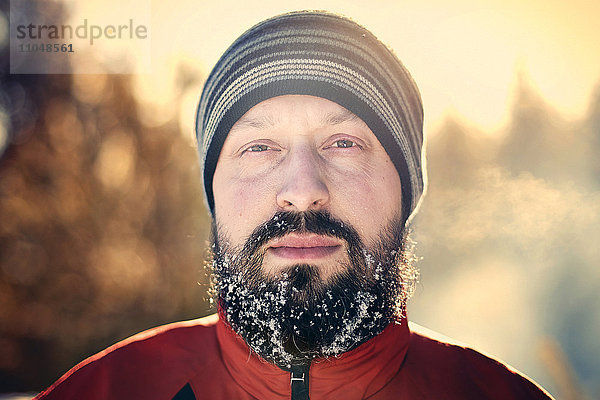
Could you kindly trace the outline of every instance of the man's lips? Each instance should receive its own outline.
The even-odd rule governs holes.
[[[316,259],[328,256],[339,250],[342,246],[342,241],[336,238],[314,234],[306,235],[289,234],[284,237],[273,240],[270,244],[268,250],[278,257],[299,260]]]

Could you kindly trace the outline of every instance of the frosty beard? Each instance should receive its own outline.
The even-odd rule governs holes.
[[[231,249],[225,236],[213,222],[214,255],[213,264],[213,282],[221,314],[236,333],[242,337],[251,349],[263,358],[284,368],[306,363],[315,358],[334,357],[352,349],[380,333],[391,321],[400,319],[405,313],[406,302],[412,293],[418,274],[407,246],[408,240],[400,218],[394,220],[380,233],[378,242],[372,248],[366,248],[355,229],[347,223],[340,221],[323,211],[301,213],[281,212],[274,215],[271,219],[255,229],[241,249]],[[268,241],[291,232],[311,233],[336,237],[345,241],[349,261],[342,267],[343,271],[324,282],[317,267],[309,264],[294,265],[273,276],[266,275],[262,270],[262,263]]]

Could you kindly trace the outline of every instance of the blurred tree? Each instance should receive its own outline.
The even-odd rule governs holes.
[[[499,164],[507,168],[516,175],[522,172],[528,172],[539,178],[547,179],[554,182],[588,184],[587,163],[589,159],[588,144],[582,131],[582,125],[565,119],[541,98],[539,94],[532,88],[525,75],[520,73],[512,110],[511,119],[504,142],[499,152]]]
[[[600,148],[600,90],[591,100],[588,114],[581,120],[569,121],[549,106],[522,76],[512,108],[510,124],[498,138],[493,138],[456,119],[447,119],[438,132],[430,137],[427,150],[428,191],[414,225],[418,254],[424,258],[421,264],[421,286],[409,308],[411,316],[445,326],[452,337],[452,329],[471,333],[471,340],[503,345],[509,332],[520,337],[521,341],[510,344],[506,353],[508,360],[522,363],[524,369],[556,394],[567,397],[567,393],[599,393],[597,379],[599,368],[593,365],[600,355],[597,339],[600,319],[600,298],[596,295],[600,284],[597,266],[600,259],[600,206],[598,188],[600,165],[597,153]],[[556,362],[545,349],[544,367],[535,366],[535,352],[526,353],[535,341],[542,342],[544,337],[550,338],[564,355],[560,371],[569,371],[573,376],[568,379],[557,373]],[[470,311],[472,327],[465,329],[461,324]],[[428,293],[419,299],[420,289]],[[522,355],[513,357],[510,350]],[[480,325],[472,320],[481,319]]]
[[[205,315],[209,309],[205,291],[208,280],[202,264],[206,256],[206,242],[210,225],[204,209],[196,151],[180,132],[175,120],[149,129],[139,117],[137,103],[132,94],[130,76],[102,75],[9,75],[8,43],[4,43],[2,49],[1,115],[6,138],[0,166],[0,392],[43,389],[78,361],[131,334],[158,324]],[[3,17],[7,17],[7,2],[2,2]],[[187,77],[181,85],[190,84]]]
[[[589,142],[588,151],[590,155],[588,158],[590,165],[589,170],[591,174],[591,179],[595,184],[596,188],[600,186],[600,158],[598,154],[600,151],[600,84],[597,84],[591,99],[587,114],[583,124],[586,134],[586,138]]]
[[[495,151],[495,143],[484,133],[476,130],[453,118],[447,118],[437,134],[428,143],[427,151],[428,177],[431,183],[431,189],[436,190],[440,188],[455,187],[467,187],[472,185],[479,169],[489,165],[494,161]]]

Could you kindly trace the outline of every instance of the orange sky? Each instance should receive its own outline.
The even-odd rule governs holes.
[[[568,2],[557,0],[457,0],[453,2],[438,0],[385,1],[355,2],[344,0],[309,1],[277,0],[243,3],[232,0],[204,2],[196,0],[181,0],[174,2],[148,0],[151,4],[152,74],[139,75],[139,93],[168,112],[168,105],[173,103],[174,68],[183,59],[206,74],[227,46],[242,32],[260,20],[282,12],[300,9],[325,9],[350,16],[371,30],[394,49],[412,73],[422,92],[426,114],[426,128],[432,132],[449,112],[470,123],[492,133],[505,125],[518,70],[522,72],[545,98],[568,117],[576,118],[584,114],[594,85],[600,81],[600,36],[597,31],[600,20],[600,2],[579,0]],[[107,6],[107,1],[76,2],[75,18],[109,16],[122,8]],[[197,94],[190,94],[190,99],[183,99],[184,110],[181,119],[191,129]],[[142,9],[146,0],[136,0]]]

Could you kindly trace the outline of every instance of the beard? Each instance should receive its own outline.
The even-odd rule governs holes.
[[[284,368],[309,363],[313,359],[339,356],[379,334],[390,322],[400,320],[405,314],[406,303],[413,291],[418,278],[418,271],[414,265],[415,258],[412,254],[412,246],[401,218],[394,219],[383,229],[375,243],[366,247],[355,228],[323,211],[300,213],[280,212],[254,230],[241,248],[232,248],[222,230],[213,221],[213,286],[221,315],[236,333],[242,337],[250,348],[262,358]],[[325,281],[321,276],[320,268],[307,263],[298,264],[284,268],[274,275],[265,275],[262,265],[269,241],[291,232],[332,236],[344,241],[348,258],[339,272]]]

